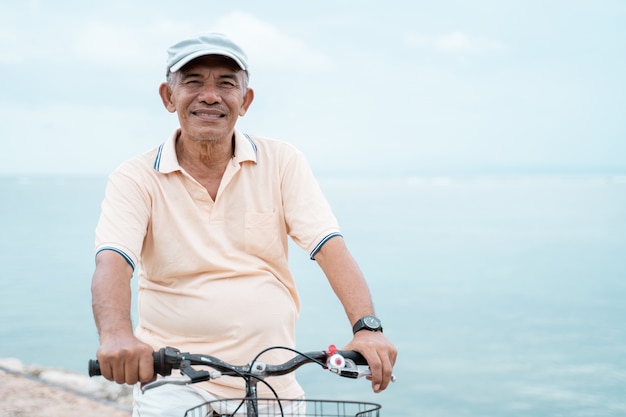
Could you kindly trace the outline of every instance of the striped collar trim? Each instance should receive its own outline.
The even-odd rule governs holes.
[[[177,158],[175,144],[180,132],[178,128],[170,137],[167,141],[163,143],[157,148],[156,155],[154,160],[153,167],[156,171],[163,173],[168,173],[182,170]],[[248,135],[235,130],[235,150],[234,159],[240,163],[246,161],[256,162],[258,149],[257,145],[252,138]]]

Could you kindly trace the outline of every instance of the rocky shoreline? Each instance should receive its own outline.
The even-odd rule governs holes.
[[[45,367],[38,365],[24,365],[20,360],[12,358],[0,359],[0,417],[25,417],[29,416],[48,417],[82,417],[86,416],[95,417],[103,416],[112,417],[127,417],[131,416],[132,400],[132,387],[125,385],[119,385],[99,377],[91,378],[86,375],[59,369]]]

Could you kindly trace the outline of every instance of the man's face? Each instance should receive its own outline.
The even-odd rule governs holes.
[[[164,91],[162,85],[161,96],[167,109],[178,114],[182,134],[198,141],[220,141],[231,140],[237,118],[245,114],[254,97],[251,89],[246,89],[245,83],[244,72],[235,65],[224,58],[215,56],[208,56],[194,60],[175,73],[171,83],[165,86],[168,91]]]

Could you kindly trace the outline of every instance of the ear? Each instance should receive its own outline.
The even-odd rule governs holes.
[[[160,85],[159,90],[159,94],[164,106],[169,112],[173,113],[176,111],[176,107],[172,99],[173,92],[169,84],[165,82]]]
[[[247,111],[254,99],[254,93],[253,89],[249,88],[248,88],[243,98],[243,103],[239,111],[239,116],[244,116],[247,112]]]

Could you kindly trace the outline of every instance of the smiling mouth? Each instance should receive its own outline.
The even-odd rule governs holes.
[[[217,110],[197,110],[191,112],[193,115],[201,118],[210,119],[217,119],[226,117],[226,114],[224,112]]]

